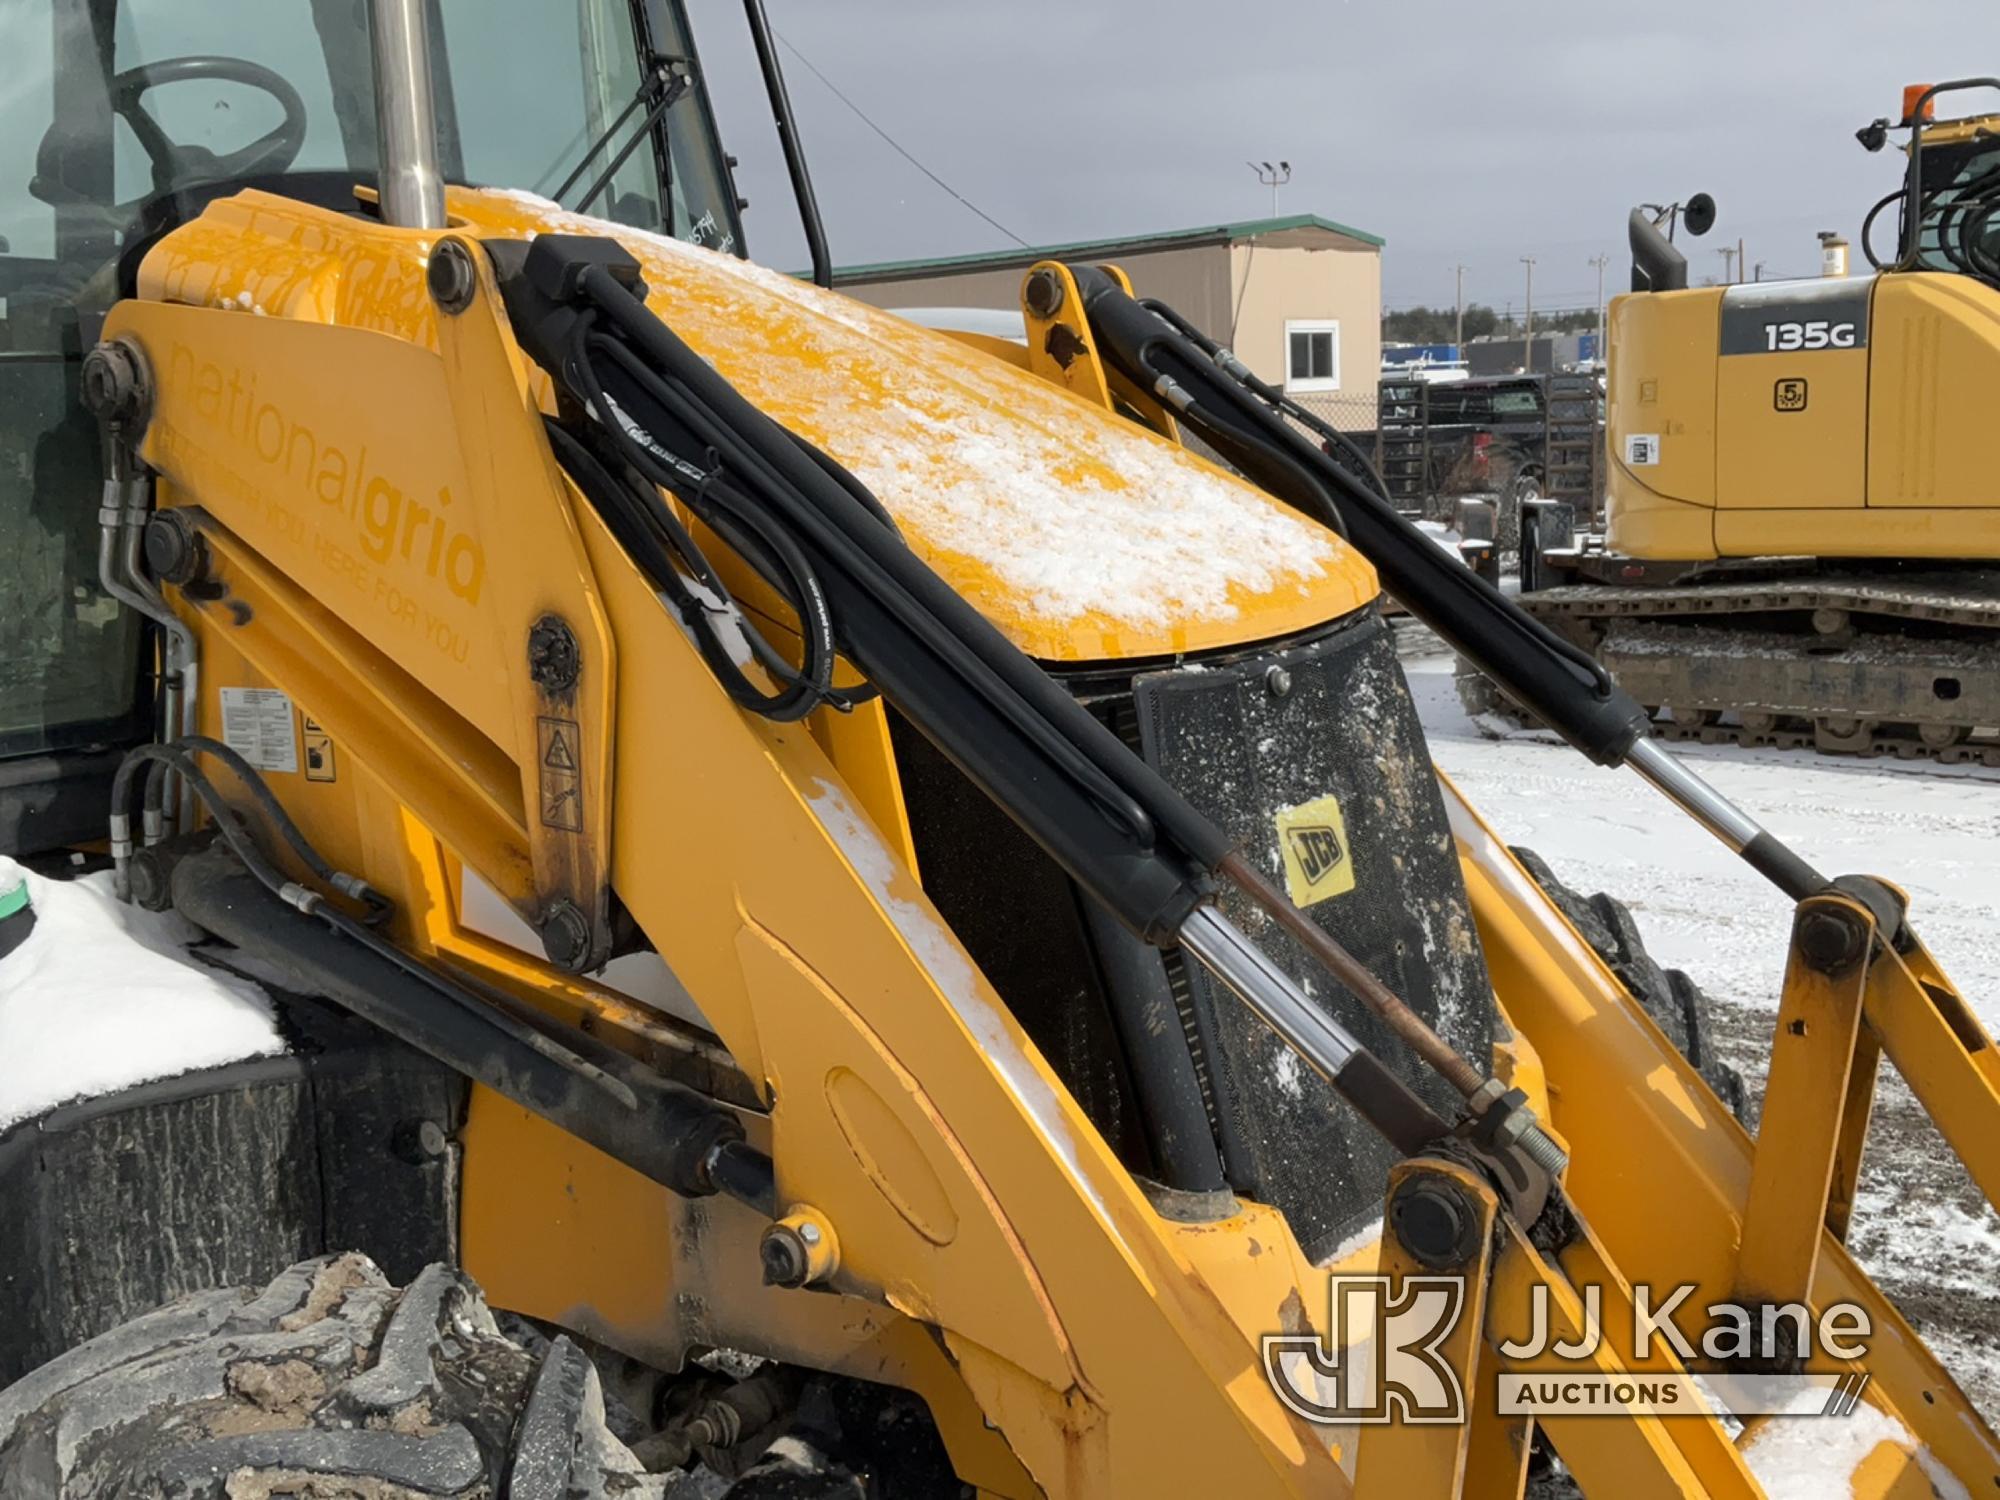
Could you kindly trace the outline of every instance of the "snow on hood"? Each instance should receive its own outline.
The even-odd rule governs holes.
[[[0,855],[0,889],[24,875],[37,921],[24,942],[0,962],[0,1130],[71,1099],[107,1094],[134,1084],[284,1050],[269,999],[257,985],[199,965],[185,955],[198,930],[172,913],[150,913],[115,900],[108,871],[69,881],[44,879]]]
[[[573,214],[529,193],[489,189],[457,199],[467,211],[518,218],[544,231],[613,235],[642,260],[655,298],[671,308],[675,328],[772,417],[818,442],[874,491],[933,567],[1032,655],[1047,643],[1019,638],[1024,610],[1053,627],[1095,626],[1103,634],[1175,632],[1192,624],[1239,633],[1251,601],[1275,601],[1300,613],[1300,621],[1265,621],[1265,632],[1319,620],[1366,602],[1336,563],[1347,551],[1331,533],[1242,481],[1040,379],[949,340],[918,331],[902,318],[743,260],[615,223]]]

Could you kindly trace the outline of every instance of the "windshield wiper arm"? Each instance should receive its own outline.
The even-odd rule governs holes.
[[[559,204],[593,161],[611,142],[639,108],[651,101],[651,106],[632,135],[582,197],[573,210],[582,214],[608,188],[613,178],[636,148],[648,137],[661,117],[686,93],[691,83],[686,58],[671,58],[659,63],[642,83],[634,97],[597,138],[592,141],[569,174],[551,196]]]

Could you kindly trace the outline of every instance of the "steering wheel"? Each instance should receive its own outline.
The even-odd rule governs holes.
[[[111,109],[127,121],[152,164],[155,190],[162,193],[199,181],[209,181],[281,171],[295,159],[303,146],[307,123],[304,103],[297,89],[277,72],[246,59],[200,54],[145,63],[119,73],[110,80]],[[141,96],[156,87],[193,80],[236,82],[263,91],[278,100],[284,118],[269,132],[240,149],[219,154],[201,146],[176,144],[140,104]]]

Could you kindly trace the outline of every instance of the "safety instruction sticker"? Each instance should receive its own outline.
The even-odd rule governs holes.
[[[281,690],[262,688],[223,687],[219,690],[223,742],[259,771],[295,773],[299,770],[297,738],[292,700]]]
[[[581,832],[583,828],[580,727],[575,721],[549,717],[538,717],[540,820],[544,826],[558,831]]]
[[[1278,811],[1274,820],[1284,864],[1288,890],[1294,905],[1305,907],[1352,890],[1357,882],[1340,804],[1336,796],[1330,795]]]
[[[302,714],[302,736],[304,745],[305,779],[310,782],[332,783],[337,780],[336,752],[331,737],[310,714]]]
[[[1658,434],[1635,434],[1625,435],[1625,462],[1631,467],[1654,466],[1660,462],[1661,440]]]

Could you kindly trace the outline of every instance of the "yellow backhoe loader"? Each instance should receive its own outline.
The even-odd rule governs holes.
[[[1858,133],[1865,148],[1882,150],[1891,129],[1908,129],[1902,184],[1870,210],[1861,240],[1872,272],[1849,277],[1843,250],[1823,278],[1688,288],[1685,259],[1643,209],[1632,213],[1633,292],[1610,303],[1608,329],[1608,528],[1601,544],[1579,549],[1561,524],[1529,538],[1523,565],[1524,607],[1597,658],[1652,711],[1664,737],[2000,766],[2000,473],[1988,448],[1988,394],[2000,378],[2000,113],[1935,120],[1938,103],[2000,90],[1992,78],[1910,88],[1898,126],[1882,118]]]
[[[679,1],[41,0],[9,9],[8,141],[42,111],[6,184],[7,850],[31,862],[108,860],[120,894],[211,934],[200,955],[268,985],[287,1016],[289,1051],[56,1108],[1,1139],[0,1495],[42,1497],[833,1495],[1518,1495],[1556,1470],[1591,1496],[1759,1496],[1769,1480],[1867,1496],[1984,1494],[2000,1482],[2000,1441],[1843,1246],[1879,1060],[1898,1067],[1989,1198],[2000,1189],[2000,1081],[1992,1045],[1881,879],[1828,879],[1648,739],[1642,706],[1395,515],[1350,447],[1299,427],[1278,393],[1112,267],[1040,263],[1023,282],[1027,346],[948,337],[838,297],[762,6],[745,5],[821,287],[748,264],[697,53]],[[1430,761],[1376,601],[1382,586],[1596,760],[1642,774],[1798,908],[1755,1141],[1674,1040]]]

